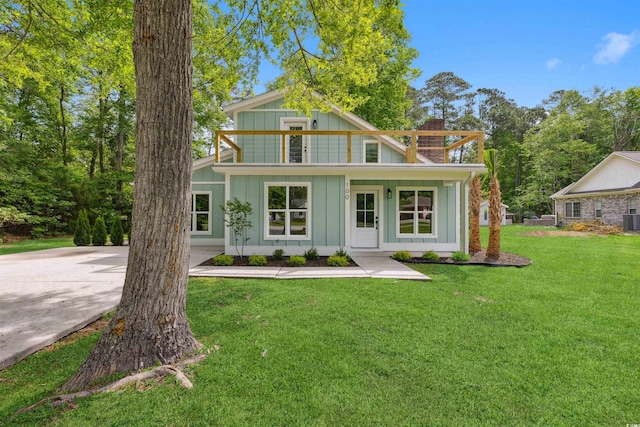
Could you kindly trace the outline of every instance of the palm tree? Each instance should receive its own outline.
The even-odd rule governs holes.
[[[480,232],[479,218],[480,212],[481,197],[480,180],[477,175],[472,179],[470,193],[470,229],[469,252],[473,254],[481,250]]]
[[[497,175],[498,173],[498,158],[496,149],[489,149],[484,151],[484,161],[487,168],[490,181],[489,210],[489,239],[485,257],[497,259],[500,255],[500,231],[502,218],[501,201],[501,194],[500,187]]]

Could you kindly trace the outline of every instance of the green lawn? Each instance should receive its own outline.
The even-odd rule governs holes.
[[[10,243],[0,244],[0,255],[27,252],[39,250],[56,248],[61,247],[69,247],[74,246],[73,237],[69,237],[36,239],[27,239]]]
[[[44,407],[14,420],[19,425],[224,425],[270,426],[401,425],[622,425],[640,422],[640,297],[640,236],[581,237],[536,237],[520,235],[532,228],[512,226],[503,228],[503,249],[532,258],[533,264],[522,269],[435,265],[417,266],[433,278],[433,282],[352,279],[294,281],[193,279],[189,285],[188,312],[194,333],[207,347],[221,346],[190,372],[195,386],[192,390],[181,389],[172,379],[144,391],[132,389],[78,400],[79,406],[71,411]],[[20,408],[51,394],[77,367],[96,338],[92,336],[53,352],[34,355],[0,374],[0,421]]]

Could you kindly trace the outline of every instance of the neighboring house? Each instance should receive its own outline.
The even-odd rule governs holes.
[[[623,214],[640,214],[640,152],[613,152],[579,180],[564,188],[551,196],[554,201],[557,223],[565,223],[598,219],[604,224],[623,225]]]
[[[235,253],[232,232],[225,225],[221,205],[234,198],[250,202],[253,208],[244,253],[271,255],[276,248],[283,248],[288,255],[300,254],[315,246],[321,255],[329,255],[341,248],[348,250],[423,251],[432,250],[444,253],[468,250],[468,188],[471,177],[487,172],[483,163],[448,164],[449,152],[459,146],[477,142],[478,155],[482,155],[483,133],[474,131],[446,132],[442,130],[407,131],[381,131],[356,115],[342,112],[337,106],[329,104],[330,112],[312,111],[312,117],[301,116],[297,111],[282,108],[284,93],[274,91],[226,106],[224,110],[234,122],[234,129],[216,131],[217,155],[195,160],[192,182],[193,199],[191,243],[195,245],[224,245],[226,253]],[[457,135],[462,137],[459,143],[443,148],[443,135]],[[408,137],[411,145],[406,145],[390,136],[400,134]],[[220,143],[230,146],[235,151],[223,150]]]
[[[489,226],[489,220],[488,222],[489,215],[488,211],[489,209],[489,204],[488,200],[486,200],[481,202],[480,207],[480,226]],[[507,214],[506,209],[509,207],[503,203],[501,205],[501,212],[502,218],[501,225],[507,225]]]

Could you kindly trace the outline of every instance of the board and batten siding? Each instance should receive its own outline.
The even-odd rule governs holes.
[[[396,243],[407,244],[407,250],[412,250],[411,244],[438,243],[455,243],[457,235],[456,230],[456,185],[444,185],[442,181],[436,180],[351,180],[351,186],[383,186],[384,190],[380,197],[383,211],[384,227],[384,235],[380,236],[382,243]],[[410,187],[437,187],[436,212],[436,226],[437,234],[436,238],[397,238],[397,187],[405,188]],[[391,189],[392,199],[386,197],[387,189]]]
[[[202,191],[211,192],[212,197],[212,201],[211,205],[212,209],[210,213],[211,217],[211,229],[209,234],[192,234],[190,237],[193,245],[204,244],[222,244],[225,232],[224,215],[220,205],[224,204],[225,200],[225,178],[223,174],[215,173],[210,166],[206,166],[193,171],[191,186],[192,191]]]
[[[317,111],[312,111],[312,117],[308,118],[290,110],[280,110],[283,100],[276,100],[249,110],[238,112],[236,126],[237,130],[280,130],[280,118],[299,118],[303,120],[308,120],[309,128],[313,120],[317,120],[317,130],[358,130],[359,128],[333,112],[325,113]],[[243,163],[279,163],[281,159],[280,137],[267,135],[254,136],[250,135],[242,135],[237,137],[238,145],[243,149]],[[310,142],[310,163],[347,163],[347,136],[335,136],[321,135],[308,137]],[[352,163],[363,163],[363,141],[374,139],[370,136],[354,135],[352,139]],[[405,156],[381,142],[381,163],[406,163]]]
[[[312,246],[317,247],[321,252],[332,253],[337,249],[344,246],[345,226],[344,212],[345,208],[345,200],[344,193],[345,185],[344,176],[251,176],[231,175],[230,180],[230,197],[251,202],[253,212],[249,219],[253,226],[247,233],[249,239],[245,246],[245,254],[260,254],[271,255],[274,249],[279,247],[284,249],[286,254],[300,254]],[[265,239],[265,183],[278,183],[288,182],[295,183],[309,183],[311,192],[310,225],[311,238],[305,240]],[[233,247],[233,239],[231,235],[229,244]]]

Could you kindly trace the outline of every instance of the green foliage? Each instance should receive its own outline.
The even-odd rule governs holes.
[[[17,207],[11,206],[4,207],[0,207],[0,235],[8,231],[13,227],[22,224],[26,223],[31,217],[29,214],[18,211]]]
[[[406,251],[398,251],[392,254],[391,258],[398,261],[410,261],[413,257],[413,256],[410,252],[405,250]]]
[[[284,250],[282,249],[275,249],[272,254],[273,261],[274,260],[279,261],[283,259],[284,255]]]
[[[454,261],[463,262],[469,261],[472,258],[469,254],[459,251],[452,253],[451,257]]]
[[[312,260],[314,261],[319,259],[319,254],[316,248],[315,247],[311,247],[311,248],[304,252],[303,256],[308,260]]]
[[[267,264],[267,260],[265,256],[263,255],[250,255],[249,258],[249,265],[254,266],[266,266]]]
[[[422,258],[425,260],[432,261],[437,261],[441,258],[440,257],[438,254],[431,250],[430,250],[428,251],[427,251],[422,254]]]
[[[87,214],[86,210],[81,210],[78,217],[76,224],[76,229],[74,237],[74,244],[77,246],[86,246],[91,243],[90,228],[89,220]]]
[[[350,259],[350,257],[344,248],[341,248],[335,252],[334,255],[341,257],[346,257],[344,258]]]
[[[111,243],[115,246],[122,246],[124,242],[124,233],[120,216],[116,215],[113,220],[111,226],[110,235],[110,239]]]
[[[213,258],[213,261],[214,265],[219,266],[230,266],[234,264],[234,257],[230,255],[222,254],[219,255]]]
[[[225,215],[225,222],[233,233],[237,253],[243,258],[244,246],[249,239],[247,235],[247,230],[254,227],[248,217],[253,213],[250,201],[242,202],[237,198],[232,199],[234,200],[227,200],[225,204],[220,206]],[[240,249],[238,246],[240,242]]]
[[[335,254],[330,256],[329,256],[327,260],[327,264],[330,266],[337,267],[346,267],[350,265],[348,258],[345,256],[340,256]]]
[[[92,235],[91,240],[93,246],[104,246],[107,241],[107,232],[106,225],[102,216],[98,216],[95,221]]]
[[[290,256],[288,261],[286,262],[291,266],[304,266],[306,263],[307,259],[303,256]]]

